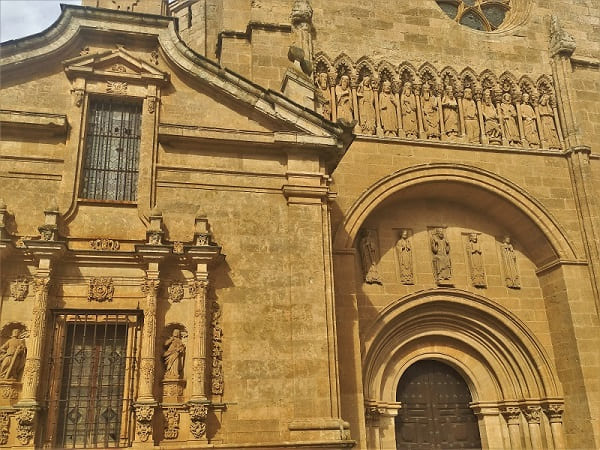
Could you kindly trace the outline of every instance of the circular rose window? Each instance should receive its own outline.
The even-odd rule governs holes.
[[[461,24],[480,31],[491,31],[499,29],[506,25],[511,14],[511,6],[512,0],[436,0],[441,9],[452,19]]]

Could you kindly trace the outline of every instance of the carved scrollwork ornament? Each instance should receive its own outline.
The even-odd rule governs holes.
[[[152,64],[157,65],[159,64],[159,54],[157,50],[155,50],[150,53],[150,59],[152,63]]]
[[[201,439],[206,433],[206,421],[208,414],[208,406],[201,404],[197,405],[191,405],[189,409],[190,423],[190,431],[195,439]]]
[[[172,440],[177,439],[179,432],[180,414],[177,408],[168,408],[165,413],[165,426],[164,433],[165,439]]]
[[[120,244],[118,241],[110,239],[97,239],[89,241],[90,246],[93,250],[102,251],[116,251],[120,249]]]
[[[168,298],[169,302],[174,303],[179,303],[184,297],[185,292],[184,291],[184,284],[177,282],[172,282],[168,288]]]
[[[0,412],[0,445],[5,445],[8,443],[10,424],[10,413],[2,411],[4,412]]]
[[[107,81],[106,90],[107,93],[110,93],[123,95],[127,93],[127,90],[128,86],[127,82],[111,81]]]
[[[147,105],[148,113],[150,114],[154,114],[158,101],[157,97],[153,96],[151,96],[147,98]]]
[[[135,409],[136,419],[136,433],[138,437],[141,442],[147,442],[149,438],[152,434],[152,421],[154,414],[154,406],[148,405],[136,405]]]
[[[17,438],[22,445],[28,445],[34,437],[34,424],[36,416],[36,412],[35,409],[21,409],[15,414],[15,418],[17,422]]]
[[[208,280],[194,280],[190,282],[190,295],[195,296],[203,292],[206,294],[206,290],[208,289],[209,284]]]
[[[50,277],[44,276],[37,276],[32,279],[33,283],[34,293],[37,295],[43,294],[47,294],[50,286]]]
[[[24,301],[28,294],[29,290],[29,279],[25,277],[20,277],[15,279],[11,285],[10,290],[10,297],[15,301]]]
[[[176,254],[183,254],[184,252],[184,246],[183,242],[177,241],[173,243],[173,253]]]
[[[93,277],[89,280],[88,301],[95,301],[99,302],[112,301],[114,293],[114,286],[112,278],[108,277]]]
[[[74,89],[73,92],[73,102],[76,107],[80,107],[83,103],[85,91],[81,89]]]

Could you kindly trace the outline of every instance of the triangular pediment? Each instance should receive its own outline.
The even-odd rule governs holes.
[[[104,77],[145,80],[147,81],[152,80],[159,85],[168,82],[169,78],[168,74],[162,71],[150,64],[134,56],[120,45],[117,49],[83,55],[63,61],[65,71],[69,77],[76,77],[80,76],[89,77]]]

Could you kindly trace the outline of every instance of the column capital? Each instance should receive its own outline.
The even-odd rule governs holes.
[[[526,405],[521,407],[521,409],[526,419],[529,424],[539,424],[541,420],[541,413],[542,409],[540,405]]]
[[[544,412],[548,417],[550,423],[562,423],[562,418],[564,411],[564,404],[560,403],[548,403],[543,405]]]
[[[502,414],[509,425],[514,424],[518,424],[521,412],[521,409],[517,406],[504,406],[500,408],[501,415]]]

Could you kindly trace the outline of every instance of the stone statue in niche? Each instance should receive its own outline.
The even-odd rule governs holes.
[[[165,366],[165,379],[180,379],[184,364],[185,354],[186,347],[181,337],[181,331],[177,328],[172,331],[172,336],[165,341],[164,346],[166,349],[163,354],[163,358]]]
[[[517,124],[517,112],[515,107],[512,103],[512,98],[510,93],[504,93],[502,96],[502,101],[500,105],[500,109],[504,126],[504,136],[510,145],[519,145],[521,142],[518,125]]]
[[[6,380],[11,379],[18,379],[20,376],[24,367],[27,351],[24,339],[20,338],[20,329],[13,329],[10,337],[0,348],[0,379]]]
[[[417,114],[416,103],[416,98],[413,92],[413,87],[411,82],[405,82],[403,88],[400,101],[401,102],[402,124],[403,130],[406,136],[414,138],[418,136]]]
[[[330,90],[328,83],[328,75],[326,72],[322,72],[317,75],[316,81],[317,91],[317,96],[319,108],[320,113],[325,119],[330,120],[332,119],[331,110]]]
[[[454,95],[453,87],[449,83],[445,85],[443,96],[441,100],[442,106],[445,133],[447,137],[458,137],[459,133],[459,123],[458,102]],[[475,113],[476,115],[476,108]]]
[[[521,112],[523,123],[524,133],[524,137],[530,148],[537,148],[540,146],[539,131],[538,133],[537,118],[535,112],[530,102],[530,96],[528,93],[524,93],[522,97]]]
[[[509,236],[505,236],[501,245],[502,260],[503,264],[505,282],[507,287],[515,289],[519,289],[521,287],[519,274],[517,264],[515,251]]]
[[[371,86],[371,76],[365,76],[357,90],[359,113],[359,124],[363,133],[369,135],[375,134],[376,126],[375,93]]]
[[[386,80],[382,85],[382,90],[379,96],[380,116],[382,128],[384,132],[384,136],[397,136],[397,129],[398,125],[396,107],[396,100],[392,91],[392,87],[391,82]]]
[[[401,234],[396,244],[400,275],[401,284],[410,285],[414,284],[413,262],[412,253],[412,243],[410,237],[409,230],[404,229]]]
[[[475,287],[486,287],[486,282],[483,258],[481,244],[479,241],[477,233],[469,233],[466,247],[470,270],[471,281]]]
[[[498,116],[496,108],[492,101],[491,93],[490,89],[485,89],[483,95],[482,112],[486,136],[491,144],[501,144],[502,140],[502,135]]]
[[[337,103],[337,118],[345,120],[347,122],[353,122],[353,110],[352,97],[350,87],[350,80],[347,75],[343,75],[340,79],[340,83],[335,88]]]
[[[468,143],[480,143],[480,130],[478,112],[476,103],[473,98],[473,93],[471,88],[465,88],[463,96],[463,108],[465,123],[465,129]]]
[[[541,130],[547,145],[551,149],[560,149],[561,147],[559,138],[554,118],[553,109],[550,103],[550,97],[548,94],[544,94],[540,97],[538,110],[539,112],[541,123]]]
[[[431,85],[426,81],[423,85],[422,90],[421,102],[422,106],[423,122],[424,130],[427,138],[433,138],[435,139],[440,137],[438,102],[438,98],[431,92]]]
[[[359,242],[359,247],[362,265],[366,283],[371,284],[382,284],[381,278],[378,272],[377,264],[378,260],[377,241],[376,232],[373,230],[368,230],[364,229]]]
[[[445,235],[444,228],[438,227],[431,231],[431,238],[430,238],[434,276],[437,284],[441,286],[448,285],[452,285],[452,271],[450,253],[450,245]]]

